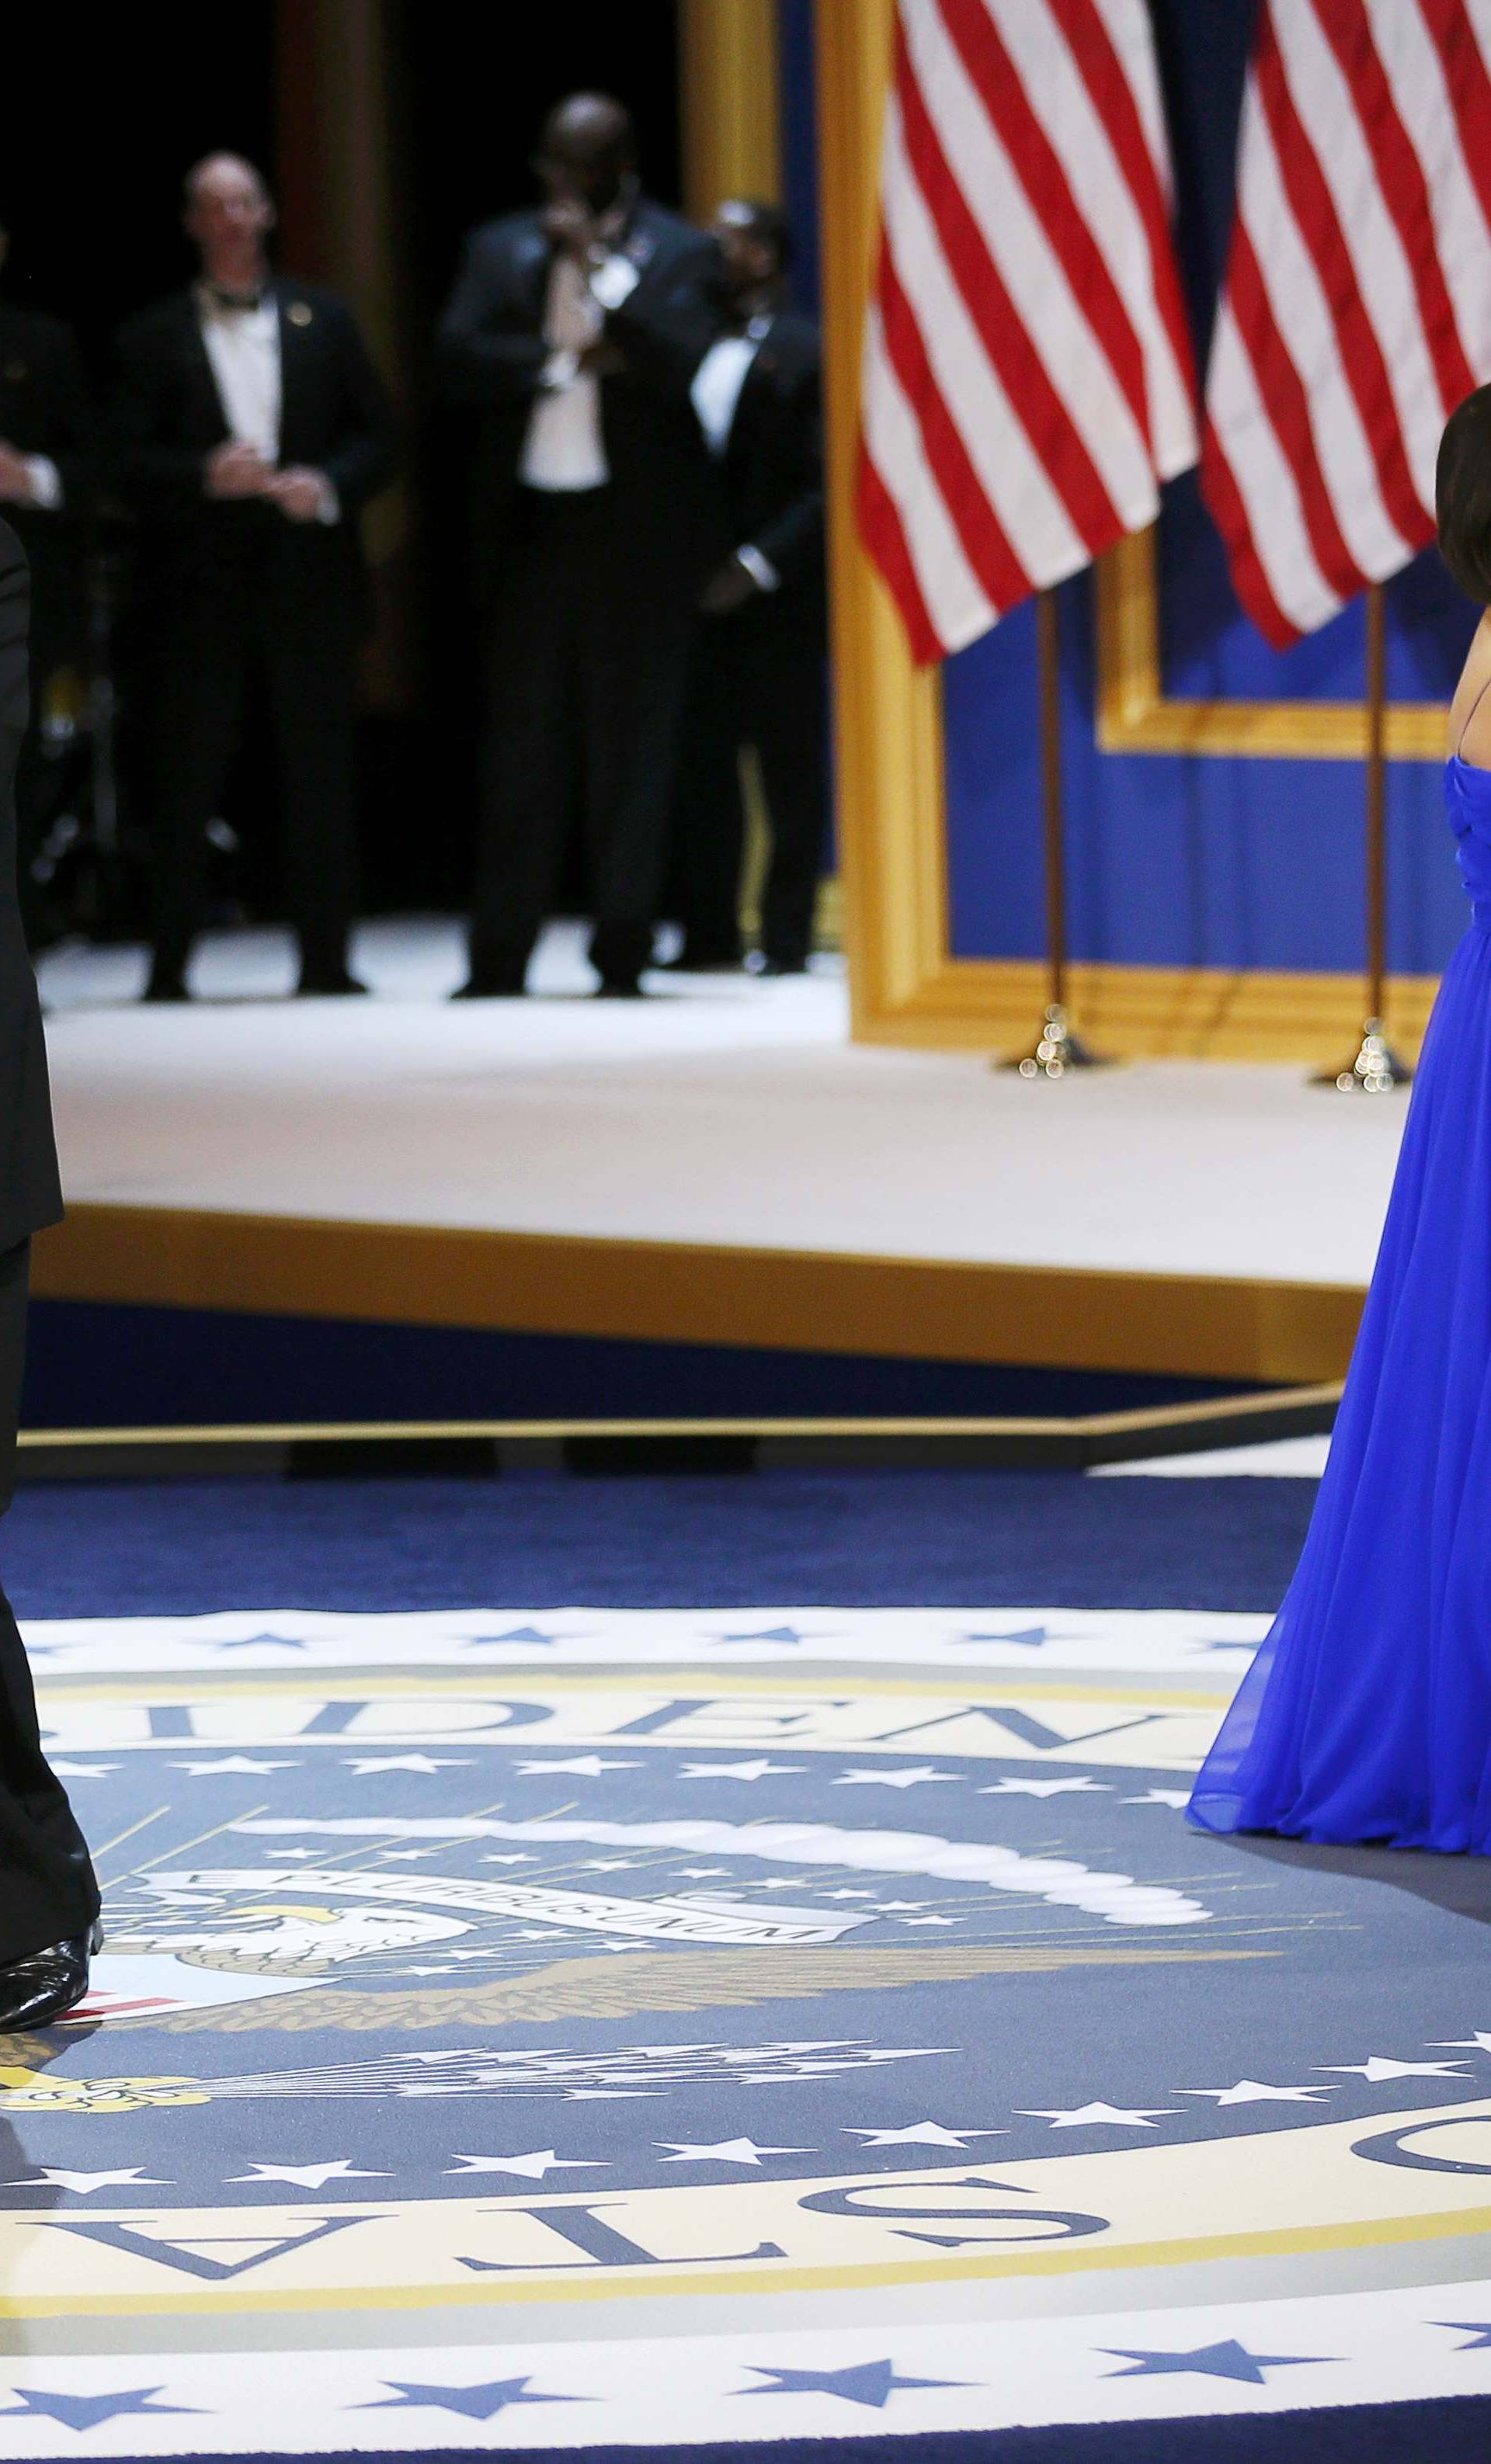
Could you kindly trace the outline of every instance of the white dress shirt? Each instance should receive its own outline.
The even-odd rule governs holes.
[[[281,361],[278,312],[273,293],[267,291],[254,307],[226,306],[205,284],[196,291],[199,324],[228,429],[233,441],[252,446],[271,467],[278,461],[281,399]]]
[[[232,441],[252,446],[272,469],[279,462],[282,388],[281,344],[278,307],[273,290],[268,288],[254,307],[225,305],[205,282],[196,287],[198,323]],[[334,485],[322,473],[322,502],[316,518],[328,525],[340,519],[340,504]]]
[[[619,306],[639,279],[636,268],[620,253],[609,256],[588,275],[572,255],[562,252],[555,256],[549,275],[544,327],[547,350],[518,471],[522,484],[548,493],[582,493],[607,485],[610,475],[601,425],[599,378],[580,365],[581,355],[602,335],[605,310]]]
[[[61,509],[64,494],[60,473],[55,461],[49,455],[33,454],[24,457],[31,493],[28,502],[33,510],[56,511]]]

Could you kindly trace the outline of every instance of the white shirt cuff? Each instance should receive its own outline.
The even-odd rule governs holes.
[[[322,524],[329,526],[338,523],[342,517],[339,494],[335,486],[325,475],[321,474],[321,499],[316,517]]]
[[[541,390],[555,392],[563,391],[574,383],[579,371],[579,354],[574,348],[565,347],[550,350],[542,366],[539,381]]]
[[[627,257],[617,253],[611,254],[590,272],[589,283],[591,293],[602,308],[609,312],[619,308],[634,289],[639,279],[638,268]]]
[[[55,462],[49,456],[38,454],[25,457],[25,465],[31,488],[31,505],[41,510],[59,510],[63,501],[63,490],[60,474]]]
[[[735,549],[735,558],[762,591],[774,591],[780,587],[781,577],[776,567],[758,548],[747,543]]]

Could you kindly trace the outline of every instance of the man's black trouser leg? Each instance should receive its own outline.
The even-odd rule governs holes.
[[[697,619],[690,647],[675,809],[675,865],[684,956],[704,964],[738,962],[741,956],[739,908],[744,835],[739,762],[742,735],[735,619],[727,617]]]
[[[592,582],[598,515],[587,492],[574,497],[521,491],[510,533],[503,541],[501,576],[489,633],[478,831],[470,949],[472,981],[490,990],[518,991],[553,892],[564,847],[571,759],[573,649],[576,603]]]
[[[99,1912],[99,1893],[87,1849],[61,1785],[53,1774],[42,1752],[31,1675],[12,1612],[0,1592],[0,1967],[86,1932]],[[0,1512],[9,1505],[14,1474],[15,1442],[24,1352],[31,1243],[25,1243],[0,1254]]]
[[[765,627],[779,612],[766,607],[759,611],[763,630],[753,653],[746,734],[756,742],[771,829],[771,856],[763,896],[761,943],[767,959],[790,968],[803,967],[811,951],[815,903],[828,825],[826,653],[820,627],[785,624],[775,639]]]
[[[345,614],[333,608],[320,625],[306,621],[303,609],[292,623],[270,603],[261,647],[269,712],[278,763],[281,826],[282,875],[287,904],[298,933],[302,978],[331,979],[345,973],[355,905],[357,859],[356,831],[355,727],[356,640]]]
[[[686,585],[638,568],[637,561],[613,553],[603,567],[597,587],[586,605],[580,642],[580,688],[586,737],[586,805],[591,858],[593,927],[589,953],[605,984],[633,985],[651,959],[675,782],[691,616]]]
[[[246,611],[207,600],[179,611],[158,643],[151,694],[151,829],[153,863],[152,934],[155,971],[162,976],[183,973],[202,920],[207,872],[206,827],[227,782],[240,718],[250,645]]]

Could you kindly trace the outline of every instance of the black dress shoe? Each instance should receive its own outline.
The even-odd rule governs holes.
[[[808,957],[766,956],[754,972],[763,977],[775,979],[808,972]]]
[[[56,2020],[83,1999],[89,1988],[91,1955],[102,1943],[101,1927],[96,1923],[87,1932],[48,1947],[18,1961],[0,1966],[0,2032],[14,2033],[38,2028]]]
[[[523,979],[492,979],[473,977],[449,996],[454,1001],[470,1001],[523,998],[525,993],[525,984]]]
[[[297,997],[323,997],[365,996],[368,994],[369,987],[345,969],[330,973],[306,972],[302,974],[297,987]]]
[[[640,982],[634,979],[605,979],[596,987],[594,998],[601,1000],[641,1000],[645,998]]]
[[[182,975],[173,971],[157,969],[152,971],[142,998],[145,1003],[184,1003],[191,998]]]

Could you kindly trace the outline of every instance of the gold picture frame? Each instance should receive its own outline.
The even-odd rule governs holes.
[[[1003,1050],[1030,1040],[1045,992],[1039,961],[952,958],[948,953],[946,817],[940,683],[936,671],[914,666],[899,614],[860,542],[855,507],[861,340],[877,239],[879,157],[895,0],[818,0],[816,19],[838,831],[853,1031],[858,1040],[906,1045]],[[1357,975],[1078,963],[1070,970],[1072,1003],[1085,1033],[1118,1058],[1167,1055],[1308,1062],[1333,1058],[1360,1031],[1362,986]],[[1351,759],[1366,752],[1365,715],[1357,704],[1192,701],[1166,697],[1161,674],[1154,536],[1145,533],[1126,541],[1098,567],[1099,678],[1098,742],[1106,751]],[[1445,716],[1439,704],[1395,705],[1389,715],[1388,750],[1393,759],[1442,759]],[[1397,1045],[1415,1049],[1434,996],[1434,978],[1391,979],[1388,1018]]]

